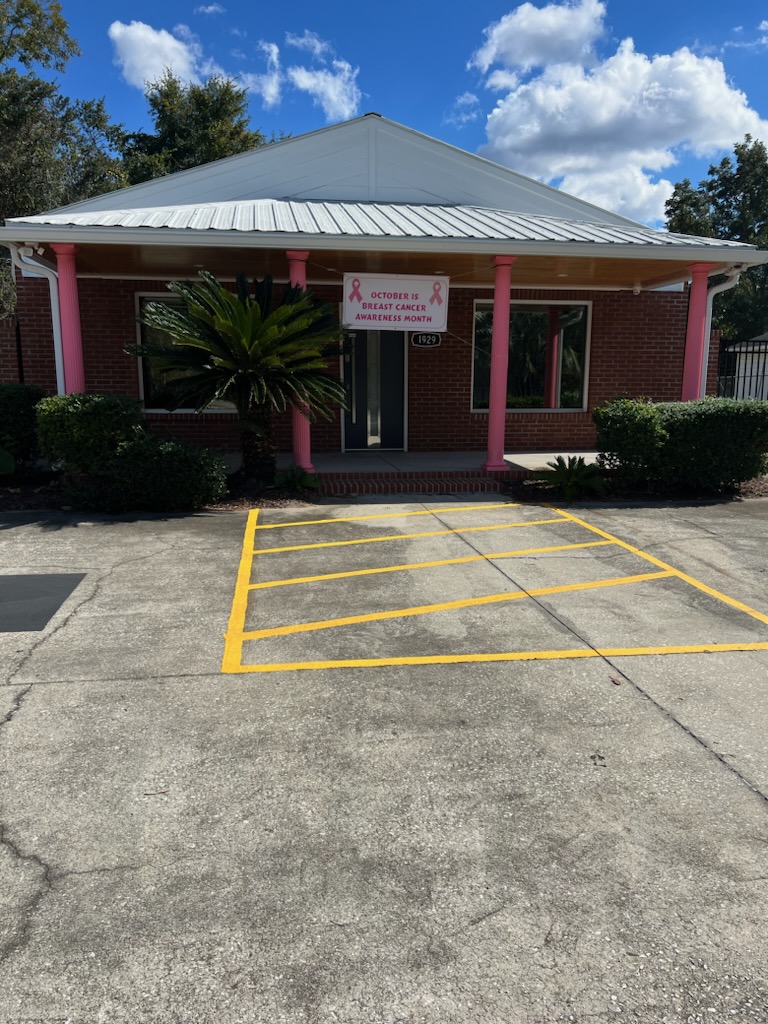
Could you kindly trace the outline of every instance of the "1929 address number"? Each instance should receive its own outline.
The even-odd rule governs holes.
[[[437,347],[441,344],[441,335],[434,333],[413,333],[411,336],[411,343],[413,347],[428,348]]]

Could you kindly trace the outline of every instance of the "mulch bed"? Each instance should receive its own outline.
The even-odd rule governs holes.
[[[20,481],[12,481],[0,487],[0,512],[34,510],[72,511],[55,475],[49,474],[44,477]],[[290,506],[309,506],[316,500],[312,493],[302,495],[257,492],[251,493],[242,488],[214,504],[205,507],[210,510],[223,511],[247,510],[253,508],[278,508]],[[508,493],[517,499],[532,502],[557,500],[556,493],[551,489],[543,487],[534,481],[526,481],[511,485]],[[734,500],[763,497],[768,497],[768,475],[742,483],[732,494],[723,497]],[[696,498],[689,494],[650,495],[646,494],[611,494],[606,496],[610,500],[657,500],[687,498]]]

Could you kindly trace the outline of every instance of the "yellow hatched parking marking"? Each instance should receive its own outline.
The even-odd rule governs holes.
[[[431,613],[439,611],[571,591],[579,591],[665,578],[676,578],[721,602],[767,625],[767,615],[715,589],[648,553],[566,511],[552,507],[559,517],[491,526],[465,528],[278,548],[255,549],[256,530],[273,527],[258,525],[258,510],[249,512],[226,639],[222,671],[226,673],[261,673],[308,669],[381,667],[577,659],[728,652],[768,651],[768,642],[750,642],[632,647],[593,648],[415,656],[362,659],[343,659],[242,665],[243,644],[247,641],[356,623]],[[288,584],[483,560],[603,545],[615,545],[656,566],[659,572],[590,583],[578,583],[444,603],[249,632],[244,631],[250,591]],[[256,584],[251,584],[254,556],[262,554],[396,540],[571,522],[600,537],[600,541],[532,549],[365,570],[359,570]],[[473,506],[414,513],[401,513],[279,524],[274,526],[308,525],[437,513],[514,507],[505,503],[497,506]]]
[[[284,586],[403,571],[409,571],[425,568],[455,565],[545,553],[551,553],[609,545],[613,542],[606,540],[595,541],[546,547],[522,549],[456,558],[339,572],[254,583],[250,585],[249,590],[263,590]]]
[[[446,655],[296,662],[243,665],[233,671],[242,673],[256,673],[343,668],[387,667],[427,665],[464,664],[623,657],[726,652],[743,652],[768,650],[768,642],[762,643],[748,643],[622,648],[586,648],[521,652]]]
[[[358,516],[338,517],[273,524],[261,524],[257,527],[260,531],[314,525],[319,525],[396,518],[404,518],[449,513],[472,512],[505,508],[506,509],[520,507],[520,503],[505,502],[496,504],[463,506],[406,512],[371,514]]]
[[[356,624],[417,616],[500,603],[521,599],[624,585],[670,577],[674,573],[662,571],[585,583],[578,583],[509,592],[459,600],[404,608],[270,628],[243,633],[243,640],[255,640],[334,628]]]
[[[259,509],[248,512],[244,538],[227,632],[225,636],[225,647],[222,666],[222,672],[229,673],[239,671],[242,660],[242,650],[248,599],[248,586],[251,580],[253,557],[253,539],[257,525]]]
[[[458,532],[465,533],[488,531],[494,531],[540,525],[568,522],[564,517],[525,521],[495,525],[468,527],[464,528],[391,535],[381,537],[325,542],[279,547],[275,547],[253,550],[252,555],[263,555],[326,548],[341,547],[429,537],[453,535]]]
[[[761,612],[715,589],[640,549],[597,527],[590,524],[563,510],[552,508],[567,519],[601,537],[606,539],[658,567],[666,570],[676,577],[704,593],[768,625],[768,615]]]

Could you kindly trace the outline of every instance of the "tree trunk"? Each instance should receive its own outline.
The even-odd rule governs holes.
[[[271,409],[264,405],[250,410],[246,417],[240,420],[240,433],[243,477],[247,480],[254,480],[265,486],[273,483],[276,473],[276,449],[273,438]]]

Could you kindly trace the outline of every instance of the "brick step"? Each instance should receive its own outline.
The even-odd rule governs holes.
[[[514,471],[489,474],[481,470],[434,471],[391,473],[376,472],[368,473],[315,473],[319,483],[318,492],[324,496],[351,496],[371,494],[436,494],[481,492],[479,491],[500,492],[513,480],[524,479],[528,474],[524,471]]]

